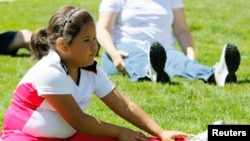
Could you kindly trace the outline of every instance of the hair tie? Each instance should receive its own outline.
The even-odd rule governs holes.
[[[67,13],[62,19],[62,21],[60,23],[60,27],[63,28],[64,28],[65,24],[70,21],[70,17],[77,11],[80,9],[75,8],[73,9],[72,9],[69,11]]]

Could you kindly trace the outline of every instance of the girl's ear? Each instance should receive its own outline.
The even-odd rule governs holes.
[[[62,37],[59,37],[56,41],[56,43],[57,49],[63,52],[67,52],[67,45]]]

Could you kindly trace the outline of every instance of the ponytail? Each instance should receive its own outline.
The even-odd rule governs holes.
[[[32,34],[31,39],[30,47],[31,47],[32,54],[34,55],[34,59],[38,59],[38,60],[42,58],[43,56],[47,55],[50,49],[47,38],[47,33],[46,28],[43,28],[36,31],[36,32]]]

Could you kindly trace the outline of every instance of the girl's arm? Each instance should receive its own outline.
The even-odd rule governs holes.
[[[99,120],[91,116],[84,113],[77,104],[72,96],[73,95],[67,94],[69,95],[44,95],[45,98],[55,109],[75,130],[83,132],[88,134],[106,136],[113,137],[117,137],[119,133],[119,131],[122,128]]]
[[[115,88],[112,92],[103,98],[102,99],[106,105],[110,108],[117,114],[129,122],[152,135],[161,139],[164,141],[171,141],[168,139],[172,138],[173,140],[177,137],[181,137],[186,136],[186,134],[181,132],[175,131],[166,131],[163,129],[145,113],[143,109],[138,106],[140,105],[138,105],[124,96],[116,89]]]
[[[146,138],[142,133],[130,130],[130,129],[124,127],[118,126],[101,121],[91,116],[86,114],[80,109],[78,105],[75,101],[73,97],[69,94],[70,95],[44,95],[45,98],[56,110],[75,130],[89,134],[93,135],[111,137],[117,138],[118,140],[125,141],[125,140],[146,141]],[[103,98],[106,99],[110,99],[108,98]]]

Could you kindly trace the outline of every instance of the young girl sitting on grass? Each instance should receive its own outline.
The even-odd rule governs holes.
[[[89,106],[93,93],[99,98],[112,110],[117,114],[132,124],[153,136],[158,138],[163,141],[173,141],[178,138],[187,136],[186,133],[175,131],[168,131],[163,129],[154,121],[135,103],[123,95],[114,85],[100,67],[98,67],[95,58],[97,51],[96,30],[93,18],[87,11],[77,9],[71,6],[64,6],[54,13],[49,21],[48,27],[39,30],[34,33],[31,38],[31,51],[39,61],[28,71],[17,86],[13,96],[12,102],[4,118],[2,133],[0,140],[5,141],[145,141],[150,140],[141,132],[124,127],[105,122],[97,119],[85,113],[84,110]]]

